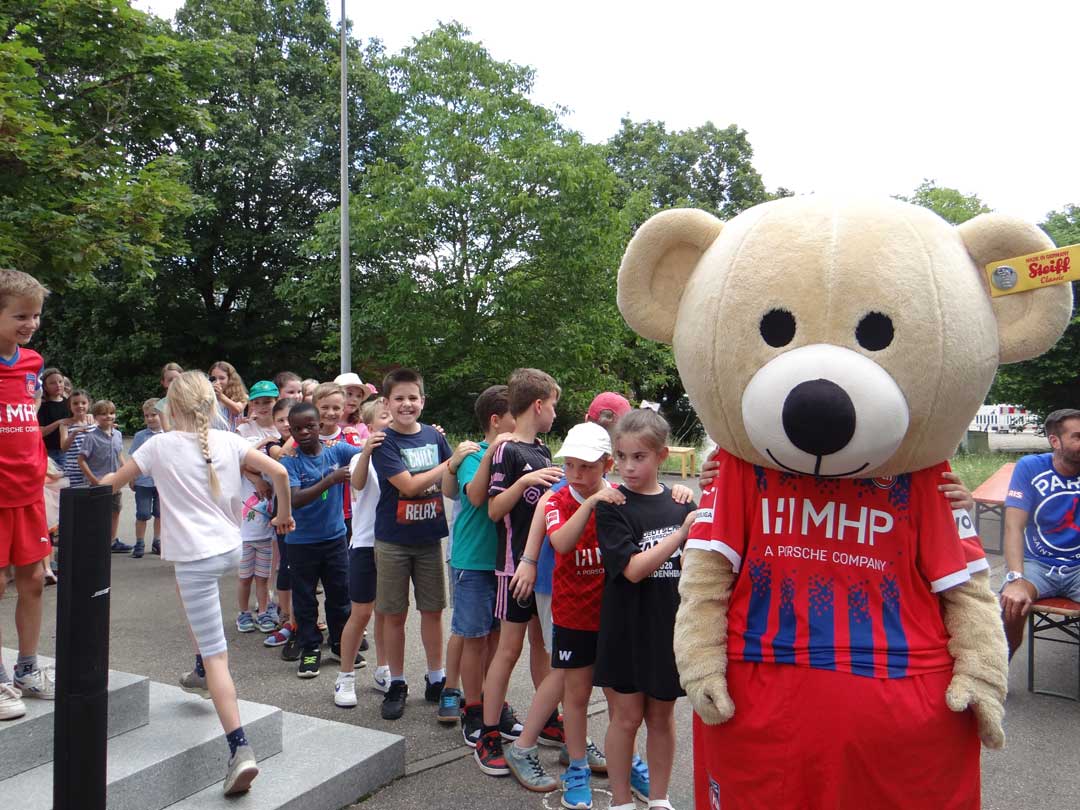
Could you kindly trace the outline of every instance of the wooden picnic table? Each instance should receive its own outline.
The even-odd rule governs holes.
[[[1003,554],[1005,523],[1005,500],[1016,462],[1006,462],[997,471],[975,489],[972,494],[975,505],[975,529],[981,540],[983,536],[980,530],[980,519],[985,515],[995,515],[999,520],[999,540],[998,547],[994,549],[984,547],[987,553]]]

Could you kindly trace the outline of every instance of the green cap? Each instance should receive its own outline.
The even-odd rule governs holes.
[[[261,380],[253,384],[249,391],[249,400],[268,397],[277,399],[279,395],[279,389],[273,382],[265,380]]]

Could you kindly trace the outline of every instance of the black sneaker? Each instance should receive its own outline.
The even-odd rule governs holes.
[[[482,732],[483,720],[483,705],[479,703],[474,705],[465,707],[462,712],[460,721],[462,734],[465,744],[472,748],[475,748]]]
[[[369,648],[369,643],[366,634],[365,630],[365,634],[362,639],[359,649],[362,652],[366,652]]]
[[[497,730],[481,735],[475,748],[474,757],[482,772],[492,776],[507,776],[510,772],[503,751],[502,740]]]
[[[523,725],[518,718],[512,708],[508,703],[504,703],[500,717],[499,727],[502,738],[509,741],[517,740],[523,731]]]
[[[446,678],[444,677],[440,680],[434,683],[430,682],[425,674],[425,701],[432,703],[438,703],[446,683]]]
[[[160,556],[161,552],[161,546],[160,539],[154,539],[152,542],[152,554]]]
[[[294,632],[283,645],[281,655],[282,659],[286,661],[297,661],[300,657],[300,650],[299,641],[297,637],[298,633]]]
[[[539,744],[552,747],[559,747],[565,744],[565,736],[562,717],[556,710],[548,720],[538,737]]]
[[[331,644],[328,655],[330,659],[340,662],[341,660],[340,644]],[[358,669],[366,667],[366,662],[364,656],[358,652],[354,661],[354,667]]]
[[[300,656],[300,662],[298,670],[298,677],[303,678],[313,678],[319,675],[321,655],[321,651],[317,648],[312,650],[305,650]]]
[[[392,681],[387,692],[384,697],[381,712],[382,718],[386,720],[395,720],[401,718],[403,714],[408,693],[408,687],[406,682],[402,681]]]

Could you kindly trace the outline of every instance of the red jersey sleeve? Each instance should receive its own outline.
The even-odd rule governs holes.
[[[554,494],[547,500],[545,508],[545,517],[546,533],[549,536],[562,528],[566,521],[570,517],[570,513],[562,508],[563,499],[560,497],[569,487],[567,486]]]
[[[747,542],[747,510],[753,493],[747,489],[748,465],[720,448],[713,456],[720,465],[712,485],[702,490],[702,496],[695,520],[690,529],[686,547],[720,553],[730,561],[736,574],[740,569]]]
[[[982,542],[975,529],[974,521],[970,513],[966,510],[952,507],[949,501],[953,517],[963,548],[969,574],[974,574],[985,570],[989,570],[990,566],[985,554]],[[951,471],[951,464],[944,462],[944,471]]]
[[[970,579],[967,556],[960,538],[953,512],[946,498],[936,489],[947,466],[943,463],[912,474],[911,489],[911,510],[916,525],[917,567],[921,575],[929,582],[931,592],[938,593],[964,583]]]

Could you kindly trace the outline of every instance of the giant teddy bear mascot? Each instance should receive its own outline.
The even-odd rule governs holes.
[[[618,307],[640,335],[672,344],[680,376],[702,423],[717,446],[718,478],[702,494],[701,510],[685,548],[674,646],[681,679],[694,708],[695,797],[698,810],[757,808],[979,808],[979,746],[1000,747],[1007,682],[1007,648],[985,557],[965,513],[955,514],[935,487],[991,384],[998,365],[1034,357],[1052,346],[1068,324],[1072,303],[1069,284],[991,299],[982,266],[1053,246],[1039,228],[991,213],[954,227],[927,210],[893,200],[849,202],[805,196],[757,205],[725,224],[698,209],[673,210],[656,215],[641,227],[627,248],[619,273]]]

